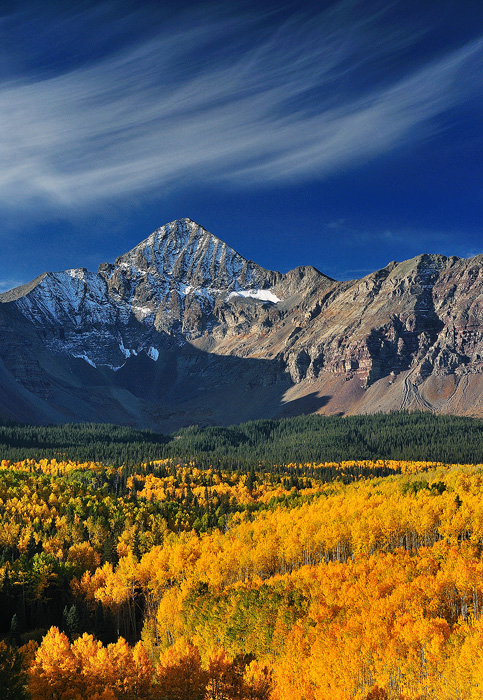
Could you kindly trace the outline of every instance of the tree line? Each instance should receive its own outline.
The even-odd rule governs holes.
[[[169,435],[106,424],[70,424],[50,426],[32,426],[5,422],[0,427],[0,454],[3,459],[18,461],[28,458],[36,459],[61,457],[82,462],[89,460],[120,466],[169,458],[195,462],[200,468],[215,464],[230,469],[248,469],[262,462],[268,470],[274,464],[385,459],[439,461],[455,463],[475,463],[480,460],[483,448],[483,423],[480,419],[423,412],[394,412],[360,416],[301,416],[277,420],[260,420],[229,427],[187,427]]]

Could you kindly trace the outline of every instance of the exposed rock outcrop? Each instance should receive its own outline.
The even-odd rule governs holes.
[[[394,262],[360,280],[337,282],[312,267],[299,267],[285,274],[265,269],[248,260],[191,220],[184,219],[166,224],[112,264],[102,263],[97,274],[81,269],[41,275],[31,283],[0,295],[0,380],[6,387],[0,409],[5,415],[37,420],[112,420],[164,429],[194,422],[213,423],[287,414],[287,402],[325,412],[349,412],[410,407],[466,413],[483,414],[483,405],[478,389],[483,373],[483,255],[470,260],[426,254],[399,264]],[[15,409],[15,386],[22,397]],[[296,401],[311,393],[314,401]]]

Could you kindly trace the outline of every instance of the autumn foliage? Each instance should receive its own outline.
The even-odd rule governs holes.
[[[279,479],[262,471],[228,472],[165,461],[124,474],[121,467],[84,463],[27,460],[12,464],[3,461],[0,471],[0,552],[1,612],[0,679],[14,699],[29,696],[34,700],[325,700],[475,700],[483,697],[483,471],[480,466],[414,462],[348,462],[329,465],[341,477],[328,481],[304,474],[304,465],[291,464],[292,476]],[[325,473],[328,465],[311,464],[310,474]],[[369,478],[370,471],[390,475]]]

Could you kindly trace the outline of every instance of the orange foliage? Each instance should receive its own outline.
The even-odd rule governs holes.
[[[123,638],[107,646],[85,633],[72,642],[56,628],[51,628],[36,651],[32,645],[25,652],[32,700],[81,700],[127,700],[132,697],[153,700],[361,700],[481,700],[483,677],[483,475],[477,467],[418,462],[375,461],[309,465],[315,469],[331,465],[341,473],[356,466],[392,469],[394,476],[372,480],[363,479],[345,487],[340,481],[298,490],[299,500],[291,501],[285,488],[258,479],[253,488],[247,488],[247,477],[196,470],[192,464],[160,479],[148,473],[129,478],[127,487],[138,490],[143,517],[127,499],[116,513],[118,527],[112,562],[101,563],[101,550],[111,522],[113,500],[91,497],[83,521],[77,514],[78,501],[72,495],[68,518],[62,514],[63,493],[54,487],[42,501],[27,478],[23,492],[1,493],[4,528],[0,529],[0,545],[30,554],[31,578],[28,588],[23,570],[4,563],[0,579],[24,586],[36,605],[57,575],[53,564],[61,562],[78,576],[72,583],[72,593],[94,607],[101,605],[125,621],[126,637],[135,640],[144,621],[143,641],[131,647]],[[189,531],[189,521],[179,519],[176,535],[146,510],[150,502],[192,497],[215,512],[214,502],[264,505],[257,513],[252,507],[223,518],[220,529]],[[57,476],[82,467],[72,462],[26,461],[13,465],[2,462],[0,469],[21,470]],[[90,515],[99,507],[105,508],[103,518]],[[95,473],[98,466],[87,462],[84,466]],[[201,483],[209,476],[210,488]],[[275,498],[285,498],[280,508]]]
[[[161,655],[156,670],[156,680],[155,691],[160,700],[203,700],[207,681],[207,673],[201,668],[201,658],[197,648],[181,638],[176,644]]]

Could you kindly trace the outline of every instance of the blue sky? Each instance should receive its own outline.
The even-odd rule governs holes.
[[[44,271],[83,266],[95,270],[100,262],[113,260],[166,222],[187,215],[245,255],[268,268],[284,270],[309,263],[337,279],[360,277],[389,263],[429,251],[468,257],[483,252],[483,139],[481,123],[483,102],[483,4],[478,0],[423,0],[308,2],[178,2],[175,9],[162,2],[72,2],[2,2],[0,14],[0,291],[27,281]]]

